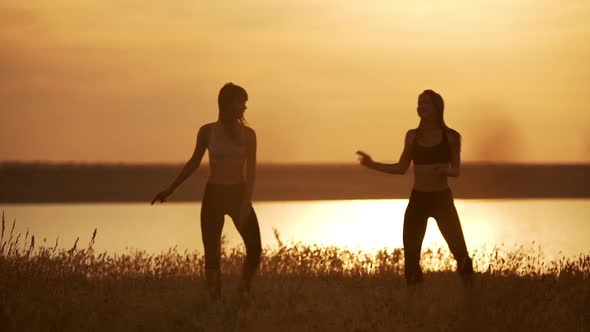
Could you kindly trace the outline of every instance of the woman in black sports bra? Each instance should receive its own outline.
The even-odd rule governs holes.
[[[419,128],[409,130],[406,135],[404,148],[398,163],[386,164],[373,161],[369,155],[361,151],[357,151],[361,165],[382,172],[392,174],[404,174],[413,160],[414,167],[414,185],[404,217],[403,237],[405,264],[405,277],[408,285],[416,284],[423,281],[422,273],[419,262],[422,242],[425,234],[428,218],[432,217],[436,220],[440,230],[457,262],[459,274],[464,278],[473,274],[472,262],[467,250],[461,226],[448,183],[447,178],[460,176],[460,161],[461,137],[458,132],[446,126],[444,119],[444,101],[439,94],[431,90],[426,90],[419,95],[417,111],[420,118]]]
[[[220,257],[222,228],[224,223],[224,215],[230,215],[244,241],[246,249],[246,259],[243,268],[239,291],[247,294],[250,290],[252,279],[259,265],[262,251],[258,220],[251,203],[254,185],[256,162],[256,135],[253,129],[245,125],[244,114],[248,97],[246,90],[232,83],[227,83],[221,89],[218,96],[219,114],[218,121],[203,125],[197,135],[196,146],[192,156],[174,182],[166,189],[157,194],[152,203],[157,201],[164,202],[168,196],[198,168],[207,149],[209,153],[210,172],[201,206],[201,230],[205,253],[205,271],[210,297],[214,300],[220,299],[221,291]]]

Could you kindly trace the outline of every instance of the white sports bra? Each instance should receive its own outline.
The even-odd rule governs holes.
[[[212,126],[210,134],[208,147],[209,159],[211,161],[241,161],[246,159],[246,150],[245,145],[237,144],[233,142],[229,143],[224,142],[220,142],[216,134],[216,132],[218,125],[216,124]],[[240,128],[240,134],[242,137],[242,143],[243,141],[243,128]]]

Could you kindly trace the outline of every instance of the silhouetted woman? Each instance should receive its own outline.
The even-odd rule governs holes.
[[[260,262],[261,252],[261,242],[258,221],[251,204],[255,177],[256,155],[256,135],[253,129],[245,125],[244,114],[248,97],[247,92],[241,87],[232,83],[227,83],[220,89],[218,97],[219,112],[218,121],[204,125],[199,129],[193,154],[173,183],[154,198],[152,204],[157,201],[164,202],[169,195],[198,168],[206,149],[209,151],[210,173],[201,206],[201,228],[205,254],[205,270],[209,293],[212,299],[219,299],[221,291],[220,258],[222,230],[226,213],[231,217],[245,243],[246,255],[240,287],[240,291],[249,292],[252,280]]]
[[[432,217],[436,220],[440,230],[457,262],[459,275],[466,277],[473,273],[472,262],[468,254],[460,223],[451,192],[448,185],[447,177],[457,177],[460,173],[461,136],[458,132],[446,126],[444,119],[444,101],[439,94],[431,90],[426,90],[419,95],[417,111],[420,118],[419,128],[409,130],[406,134],[404,148],[398,163],[388,164],[374,162],[370,156],[362,151],[358,151],[360,163],[365,167],[390,174],[404,174],[413,160],[414,167],[414,184],[404,218],[403,237],[405,260],[405,277],[408,285],[422,282],[423,278],[420,263],[421,247],[425,233],[428,218]]]

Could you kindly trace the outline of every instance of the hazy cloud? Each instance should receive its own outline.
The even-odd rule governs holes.
[[[510,109],[507,105],[499,102],[483,101],[468,103],[463,106],[467,110],[469,127],[463,129],[469,133],[464,144],[464,153],[467,159],[492,162],[521,161],[526,160],[526,155],[523,146],[523,140]]]

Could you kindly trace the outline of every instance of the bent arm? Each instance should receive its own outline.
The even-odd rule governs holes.
[[[446,175],[450,177],[457,177],[460,175],[461,157],[460,159],[461,147],[461,141],[459,135],[448,135],[448,139],[450,147],[450,167],[445,170]]]
[[[403,165],[402,163],[395,163],[391,164],[375,162],[374,162],[367,164],[367,167],[374,170],[385,173],[390,174],[405,174],[406,171],[408,167]]]
[[[197,136],[195,148],[191,157],[187,162],[180,173],[174,181],[170,185],[168,190],[173,191],[179,186],[198,169],[202,160],[204,154],[207,147],[207,136],[205,126],[201,127]]]
[[[380,163],[372,161],[367,164],[366,166],[371,169],[382,172],[390,174],[405,174],[411,162],[411,152],[413,141],[413,137],[414,133],[410,130],[406,135],[404,145],[404,149],[402,153],[398,162],[392,164]]]

